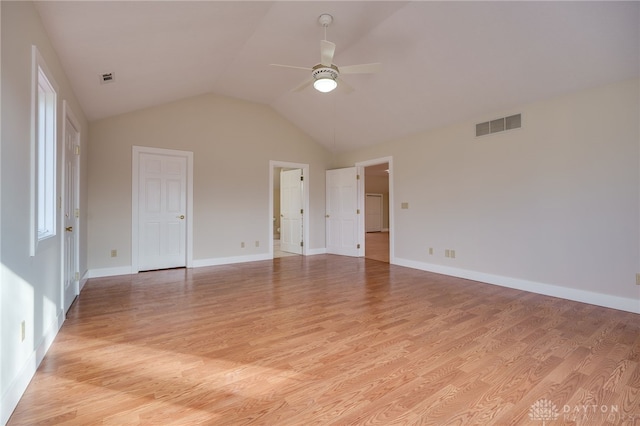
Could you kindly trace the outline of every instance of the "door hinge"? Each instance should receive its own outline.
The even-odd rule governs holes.
[[[75,277],[75,281],[79,281],[79,272],[75,272],[74,279]]]
[[[74,214],[75,218],[79,218],[80,213],[79,210],[80,209],[75,209]]]
[[[300,176],[300,180],[303,181],[304,181],[304,176]]]
[[[303,215],[304,213],[303,209],[300,209],[300,214]]]
[[[359,244],[357,244],[357,249],[360,249],[361,247],[361,245]]]
[[[300,242],[300,247],[303,247],[303,241]]]
[[[360,214],[360,209],[357,209],[356,214]]]
[[[360,176],[358,173],[356,176],[356,180],[360,180]]]
[[[80,146],[78,145],[74,145],[74,154],[76,155],[80,155]]]

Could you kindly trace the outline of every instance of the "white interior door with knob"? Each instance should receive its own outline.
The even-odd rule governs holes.
[[[78,226],[79,220],[79,152],[80,134],[77,122],[65,102],[64,107],[65,111],[63,136],[64,140],[63,161],[63,182],[62,207],[64,232],[63,241],[63,291],[64,311],[67,312],[75,299],[79,294],[79,250]]]
[[[330,170],[326,170],[326,243],[327,253],[358,257],[362,255],[362,250],[358,241],[358,216],[359,212],[358,201],[357,167]]]
[[[282,170],[280,176],[280,215],[281,222],[280,249],[286,252],[302,254],[303,228],[303,173],[302,169],[295,169],[293,170]]]
[[[138,157],[138,236],[138,271],[182,267],[186,267],[186,225],[188,220],[187,213],[187,158],[183,155],[173,155],[166,153],[139,152]]]

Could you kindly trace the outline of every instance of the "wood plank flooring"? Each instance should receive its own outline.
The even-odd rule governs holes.
[[[288,257],[268,261],[203,268],[147,272],[134,275],[89,280],[8,424],[12,425],[55,424],[298,425],[398,425],[402,424],[457,425],[640,425],[640,315],[633,314],[415,270],[366,259],[321,255]]]

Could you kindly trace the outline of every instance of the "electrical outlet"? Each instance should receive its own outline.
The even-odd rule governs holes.
[[[433,255],[434,251],[434,250],[431,246],[429,249],[429,255]]]
[[[450,256],[451,258],[455,258],[456,257],[456,253],[455,250],[450,250]]]
[[[449,249],[445,249],[445,257],[449,258],[450,257],[451,257],[450,251],[451,252]]]
[[[25,342],[24,341],[26,337],[26,322],[23,320],[21,323],[21,342]]]
[[[240,245],[241,248],[245,248],[245,242],[241,242]]]
[[[636,285],[640,285],[640,273],[637,273],[636,276]]]
[[[255,242],[255,247],[259,247],[260,245],[260,243],[257,239]]]
[[[117,251],[116,249],[112,249],[110,254],[112,258],[118,257],[117,256]]]

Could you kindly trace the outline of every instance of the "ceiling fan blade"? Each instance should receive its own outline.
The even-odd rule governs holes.
[[[320,63],[324,66],[329,68],[332,64],[336,46],[335,44],[326,40],[321,40],[321,47],[320,45],[321,53],[321,58]]]
[[[300,91],[304,89],[312,84],[314,80],[312,79],[306,79],[306,80],[291,90],[292,92],[296,92]]]
[[[268,64],[271,66],[281,67],[286,68],[299,69],[308,71],[312,71],[313,69],[309,67],[304,67],[287,65],[277,64]]]
[[[354,91],[355,90],[352,86],[345,82],[345,80],[341,78],[337,78],[338,84],[338,89],[343,93],[348,94]]]
[[[363,64],[339,67],[340,73],[345,74],[359,74],[374,73],[378,72],[381,68],[381,63],[372,63],[368,64]]]

